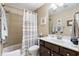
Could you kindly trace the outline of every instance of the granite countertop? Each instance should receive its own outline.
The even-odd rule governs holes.
[[[42,37],[37,39],[43,40],[47,42],[61,46],[75,51],[79,52],[79,45],[75,45],[71,42],[69,37],[62,37],[62,39],[57,39],[57,37],[52,37],[46,36],[48,37]]]

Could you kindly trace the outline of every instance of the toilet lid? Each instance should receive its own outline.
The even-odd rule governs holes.
[[[34,50],[38,50],[39,48],[39,46],[37,45],[33,45],[35,46],[31,46],[28,50],[30,51]]]

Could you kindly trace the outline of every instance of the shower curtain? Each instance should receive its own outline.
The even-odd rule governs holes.
[[[28,48],[34,45],[38,44],[37,35],[37,14],[35,12],[29,11],[24,10],[23,21],[23,36],[22,47],[22,51],[23,55],[28,55]]]
[[[7,19],[4,7],[0,4],[1,10],[1,35],[2,43],[5,43],[8,35],[8,28],[7,23]]]

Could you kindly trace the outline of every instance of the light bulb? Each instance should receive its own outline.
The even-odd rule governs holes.
[[[64,5],[64,3],[56,3],[56,5],[60,7]]]
[[[51,4],[51,8],[53,8],[55,10],[57,8],[56,4],[52,3],[54,4]]]

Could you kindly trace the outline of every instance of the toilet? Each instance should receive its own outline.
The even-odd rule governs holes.
[[[33,45],[35,46],[31,46],[28,50],[28,55],[31,56],[38,56],[39,46],[37,45]]]

